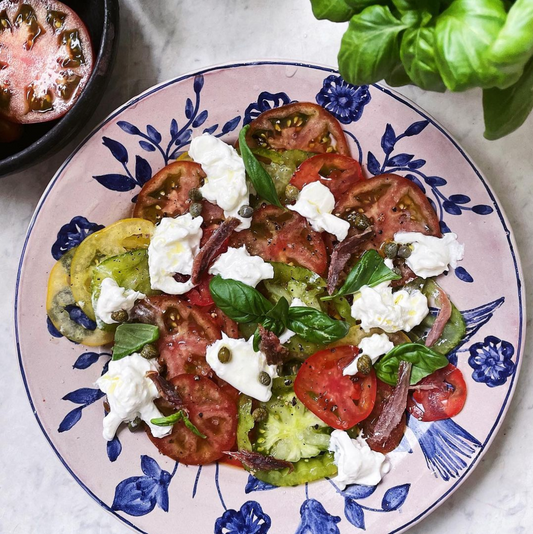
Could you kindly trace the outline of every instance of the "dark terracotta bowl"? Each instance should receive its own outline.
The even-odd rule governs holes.
[[[0,177],[23,169],[35,164],[56,152],[68,143],[89,120],[102,96],[114,63],[119,27],[119,9],[118,0],[61,0],[78,14],[87,27],[92,40],[95,56],[94,69],[85,88],[77,101],[69,112],[61,118],[54,121],[25,126],[23,136],[18,141],[0,145]]]

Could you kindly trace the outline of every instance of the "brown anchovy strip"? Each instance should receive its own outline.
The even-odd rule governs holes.
[[[370,447],[383,445],[390,436],[391,432],[395,429],[400,422],[407,406],[407,402],[412,366],[411,362],[401,361],[399,367],[397,384],[379,416],[371,436],[367,440]]]
[[[340,274],[342,273],[352,255],[364,241],[370,239],[375,235],[371,226],[362,232],[347,238],[336,245],[333,250],[328,272],[327,285],[327,290],[329,295],[333,294],[338,283]]]
[[[243,450],[238,451],[228,451],[223,453],[241,462],[246,467],[252,471],[262,471],[277,470],[289,468],[291,472],[295,469],[292,463],[287,461],[279,460],[271,456],[266,456],[259,453]]]
[[[289,352],[287,348],[283,347],[278,337],[272,332],[267,330],[261,325],[258,326],[261,339],[259,346],[261,352],[264,354],[269,365],[278,365],[284,363],[289,357]]]
[[[150,378],[155,385],[161,397],[169,403],[174,407],[178,409],[183,409],[184,405],[183,401],[176,392],[175,388],[156,371],[150,371],[146,373],[146,377]]]
[[[192,275],[191,279],[193,284],[198,284],[202,275],[209,267],[212,262],[219,253],[221,248],[226,240],[240,224],[240,220],[234,217],[230,217],[223,221],[200,250],[193,262]]]
[[[438,287],[440,302],[441,300],[441,307],[439,312],[426,339],[425,344],[427,347],[431,347],[441,336],[446,324],[451,316],[452,312],[452,305],[446,293],[439,287]]]

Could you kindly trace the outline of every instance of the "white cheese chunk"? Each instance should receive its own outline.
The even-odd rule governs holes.
[[[146,377],[146,372],[158,370],[154,361],[145,359],[138,352],[121,359],[109,362],[108,371],[96,381],[97,387],[107,395],[110,411],[103,420],[103,436],[108,442],[113,439],[120,423],[133,421],[138,416],[149,426],[153,436],[159,438],[168,435],[172,430],[172,426],[164,427],[153,425],[150,421],[155,418],[164,417],[152,401],[160,396],[152,380]]]
[[[249,254],[244,245],[240,248],[229,248],[226,253],[221,254],[211,267],[209,272],[214,275],[219,275],[223,278],[236,280],[255,288],[260,281],[273,278],[274,272],[272,265],[266,262],[259,256],[253,256]]]
[[[192,281],[178,282],[174,279],[174,274],[188,275],[192,274],[193,259],[198,252],[203,232],[201,226],[204,220],[201,216],[193,218],[189,212],[176,218],[163,218],[156,227],[148,249],[150,281],[152,289],[159,290],[171,295],[181,295],[193,288]]]
[[[251,226],[251,218],[243,218],[238,215],[239,208],[244,205],[249,205],[250,190],[247,182],[244,164],[242,159],[234,148],[212,135],[205,133],[192,139],[189,150],[189,154],[193,160],[201,165],[206,175],[204,184],[200,189],[204,198],[222,208],[226,217],[237,217],[241,222],[236,231],[244,230]]]
[[[394,241],[400,244],[411,244],[412,248],[411,255],[405,260],[408,267],[417,275],[425,279],[430,277],[437,276],[448,270],[450,266],[456,269],[458,261],[462,260],[464,255],[464,245],[457,242],[457,235],[453,233],[445,233],[442,238],[424,235],[418,232],[399,232],[394,235]]]
[[[231,339],[222,332],[222,339],[216,341],[207,347],[206,358],[208,363],[217,375],[241,392],[263,402],[267,402],[272,394],[272,381],[267,385],[262,384],[259,379],[260,372],[266,372],[271,379],[277,376],[276,366],[267,364],[265,355],[261,352],[254,351],[251,338],[247,341],[243,339]],[[226,363],[219,362],[218,353],[222,347],[228,348],[231,354],[230,360]]]
[[[318,232],[325,231],[336,236],[339,241],[345,240],[350,227],[350,223],[332,214],[335,204],[335,200],[333,195],[329,189],[320,182],[316,181],[306,185],[302,189],[297,199],[296,203],[288,208],[299,213],[307,219],[313,229]]]
[[[118,285],[116,281],[109,277],[102,280],[100,288],[100,293],[95,308],[96,315],[103,323],[110,324],[118,323],[111,318],[112,313],[118,311],[123,310],[129,313],[133,307],[136,300],[145,298],[145,294],[130,289],[126,289]]]
[[[367,332],[374,328],[380,328],[389,334],[402,330],[408,332],[420,323],[429,312],[427,297],[419,290],[408,291],[403,289],[393,293],[388,281],[374,287],[364,286],[354,296],[351,313],[354,318],[361,321],[361,327]]]
[[[357,374],[357,360],[363,355],[369,356],[373,364],[383,355],[389,352],[394,346],[386,334],[374,334],[370,336],[363,338],[359,344],[360,353],[343,371],[343,375],[353,375]]]
[[[338,475],[332,480],[342,491],[347,485],[356,484],[374,486],[378,484],[390,469],[390,464],[386,456],[378,452],[372,451],[365,440],[360,435],[355,439],[351,439],[345,431],[338,430],[334,430],[331,435],[330,439],[329,450],[334,453],[334,462],[338,469]]]

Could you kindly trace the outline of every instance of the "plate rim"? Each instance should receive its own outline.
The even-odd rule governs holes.
[[[95,126],[75,148],[57,170],[42,194],[35,208],[26,232],[17,269],[14,299],[14,325],[15,341],[20,371],[30,406],[40,428],[49,444],[62,464],[81,487],[105,510],[131,528],[143,534],[149,534],[112,509],[87,487],[83,481],[76,475],[58,450],[41,422],[31,395],[22,359],[19,329],[19,308],[20,286],[25,257],[29,240],[39,214],[48,196],[73,158],[98,131],[126,109],[164,88],[198,75],[202,75],[215,71],[236,68],[260,66],[292,66],[319,70],[332,74],[339,74],[338,70],[330,66],[311,62],[280,59],[260,59],[235,62],[226,62],[191,71],[154,85],[126,101]],[[409,529],[438,507],[460,487],[478,465],[492,443],[506,416],[516,389],[517,379],[521,369],[526,333],[526,294],[520,257],[512,228],[498,198],[481,171],[477,168],[472,159],[455,138],[436,120],[419,106],[393,89],[376,83],[369,85],[405,105],[427,120],[445,136],[466,161],[482,183],[493,204],[505,232],[515,271],[517,286],[519,320],[516,356],[516,370],[510,378],[510,384],[498,414],[479,451],[471,463],[447,491],[410,521],[389,532],[389,534],[398,534]]]

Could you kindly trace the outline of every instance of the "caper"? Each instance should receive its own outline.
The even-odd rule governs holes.
[[[270,376],[267,372],[263,371],[259,374],[259,382],[263,385],[267,386],[270,385],[271,381],[271,377]]]
[[[285,190],[285,194],[286,198],[290,201],[297,200],[298,197],[300,192],[298,188],[290,184],[286,186]]]
[[[408,245],[400,245],[397,253],[398,257],[403,258],[407,258],[411,255],[412,251],[410,246]]]
[[[191,201],[196,202],[200,202],[203,198],[203,196],[201,192],[198,188],[192,188],[189,192],[188,196]]]
[[[231,353],[230,349],[226,347],[222,347],[219,351],[218,354],[218,358],[221,363],[228,363],[231,359]]]
[[[348,214],[346,218],[354,228],[363,231],[371,225],[371,221],[362,213],[357,212],[353,212]]]
[[[192,217],[195,218],[201,215],[203,207],[201,203],[197,202],[192,202],[189,208],[189,211]]]
[[[239,208],[238,213],[239,216],[244,218],[248,218],[252,217],[254,211],[252,207],[248,205],[244,205]]]
[[[398,244],[394,242],[388,242],[383,245],[383,251],[386,257],[387,258],[391,259],[395,258],[398,252]]]
[[[128,319],[128,313],[124,310],[120,309],[122,310],[118,310],[111,313],[111,319],[116,322],[119,323],[123,323],[127,321]]]
[[[259,407],[254,410],[253,409],[252,415],[253,419],[257,422],[265,421],[268,417],[268,412],[265,408],[261,407]]]
[[[364,354],[357,359],[357,368],[358,372],[364,375],[369,375],[372,369],[372,361],[371,359],[368,355]]]
[[[146,359],[151,359],[155,358],[159,356],[159,353],[157,349],[153,344],[150,343],[145,345],[144,346],[141,351],[141,356]]]
[[[141,430],[142,428],[142,421],[140,417],[136,417],[134,420],[129,422],[128,424],[128,428],[131,432],[135,432]]]

